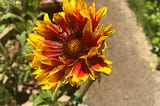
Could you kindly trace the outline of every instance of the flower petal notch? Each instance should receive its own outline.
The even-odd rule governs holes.
[[[103,7],[96,11],[96,4],[94,3],[90,6],[83,0],[63,0],[63,11],[58,13],[53,13],[53,19],[49,19],[48,13],[44,15],[44,20],[36,22],[36,26],[33,29],[32,33],[29,34],[28,41],[32,49],[30,53],[26,54],[26,57],[31,60],[30,66],[36,70],[32,73],[35,75],[35,79],[38,81],[38,85],[42,85],[42,89],[48,89],[52,91],[56,91],[62,83],[65,84],[69,84],[72,86],[80,86],[82,82],[84,82],[88,79],[94,80],[98,79],[99,82],[101,78],[101,73],[107,75],[111,74],[112,63],[107,59],[105,55],[102,54],[107,47],[106,41],[105,40],[116,31],[112,28],[112,24],[106,27],[103,25],[99,25],[100,19],[107,13],[107,8]]]

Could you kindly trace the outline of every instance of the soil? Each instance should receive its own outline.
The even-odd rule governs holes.
[[[86,104],[90,106],[160,106],[160,73],[154,69],[157,63],[157,59],[155,55],[151,51],[152,48],[141,27],[137,22],[134,14],[129,7],[126,0],[88,0],[87,2],[90,4],[95,1],[97,8],[104,6],[108,6],[108,14],[102,19],[101,23],[106,25],[113,24],[114,29],[116,29],[116,33],[110,38],[107,41],[109,48],[105,53],[109,59],[109,60],[113,61],[113,68],[111,76],[103,76],[102,80],[100,84],[96,81],[91,87],[87,94]]]

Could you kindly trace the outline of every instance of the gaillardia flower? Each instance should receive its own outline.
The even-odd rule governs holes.
[[[26,57],[31,59],[30,66],[35,69],[34,73],[39,85],[43,85],[41,89],[49,89],[53,91],[56,91],[61,83],[67,84],[68,83],[73,86],[78,86],[84,81],[88,79],[94,80],[98,79],[99,82],[101,78],[100,72],[101,73],[108,75],[111,73],[111,66],[112,62],[109,61],[102,53],[106,48],[106,44],[105,39],[116,31],[112,29],[112,25],[107,26],[109,27],[99,26],[98,24],[102,16],[106,14],[108,8],[103,7],[96,11],[95,4],[94,2],[90,7],[84,0],[63,0],[63,12],[53,14],[53,20],[51,21],[48,16],[48,14],[44,14],[44,20],[36,23],[36,27],[33,28],[33,33],[29,34],[28,42],[30,43],[32,48],[32,52],[26,55]]]

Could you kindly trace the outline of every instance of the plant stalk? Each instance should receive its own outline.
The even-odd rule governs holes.
[[[92,84],[93,84],[94,80],[88,80],[87,84],[86,85],[83,89],[79,97],[77,98],[80,100],[82,100],[84,96]]]

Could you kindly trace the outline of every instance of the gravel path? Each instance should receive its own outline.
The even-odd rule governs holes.
[[[130,9],[127,4],[126,0],[87,0],[90,5],[92,1],[96,2],[98,8],[102,6],[108,6],[108,14],[102,19],[101,23],[108,24],[112,23],[114,27],[117,31],[114,36],[108,39],[107,41],[110,49],[106,53],[109,59],[114,62],[113,67],[113,72],[109,77],[103,76],[101,83],[99,84],[96,82],[92,85],[88,93],[87,92],[88,96],[86,102],[90,106],[160,106],[160,73],[154,70],[154,64],[156,64],[156,56],[150,52],[151,46],[148,41],[141,27],[137,25],[136,19],[134,13]]]

